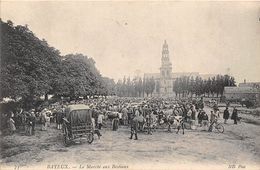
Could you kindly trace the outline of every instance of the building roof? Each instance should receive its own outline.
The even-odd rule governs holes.
[[[85,110],[86,108],[86,110],[90,109],[89,106],[82,104],[72,104],[74,105],[70,105],[66,108],[70,110],[70,111],[75,110]]]
[[[173,72],[171,76],[173,79],[178,77],[187,76],[192,77],[192,75],[195,79],[196,76],[200,76],[201,75],[197,72]],[[152,77],[156,79],[160,78],[160,73],[144,73],[144,78],[152,78]]]
[[[249,93],[247,94],[252,93],[260,93],[260,90],[256,88],[250,87],[224,87],[224,92],[225,94],[232,93],[234,94],[235,93],[239,94],[244,93]]]
[[[172,77],[175,78],[184,76],[193,77],[191,76],[195,77],[200,75],[199,72],[174,72],[173,74],[172,72]]]
[[[160,78],[160,73],[144,73],[144,78],[156,78],[154,79]]]
[[[239,83],[239,87],[249,87],[260,88],[260,82],[248,82],[244,83]]]

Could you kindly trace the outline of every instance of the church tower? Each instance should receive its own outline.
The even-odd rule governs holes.
[[[160,70],[160,94],[163,95],[169,96],[172,92],[173,94],[173,89],[172,72],[172,63],[170,61],[169,54],[168,45],[165,39],[162,49],[161,65]]]
[[[171,77],[172,73],[172,63],[170,61],[169,54],[168,45],[165,39],[162,49],[162,55],[161,62],[160,73],[161,77],[167,78]]]

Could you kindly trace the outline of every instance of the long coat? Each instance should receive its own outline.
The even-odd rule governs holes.
[[[131,133],[132,133],[136,134],[138,129],[138,118],[136,117],[132,119],[131,122]]]
[[[237,113],[237,109],[234,109],[232,113],[231,118],[233,120],[237,119],[238,115]]]
[[[63,110],[58,110],[58,112],[56,114],[56,123],[58,124],[62,124],[64,115],[62,111]]]
[[[228,112],[230,111],[226,109],[225,111],[224,109],[223,119],[229,119],[230,113]]]

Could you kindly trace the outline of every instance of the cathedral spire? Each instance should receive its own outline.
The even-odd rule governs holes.
[[[168,45],[165,39],[164,42],[162,49],[162,58],[169,58],[169,54]]]
[[[168,47],[168,45],[165,39],[164,42],[163,47]]]
[[[162,52],[161,65],[160,69],[162,78],[163,77],[169,77],[167,78],[171,77],[172,69],[172,63],[170,61],[168,46],[167,42],[166,41],[165,39],[164,42],[164,43],[162,47]]]

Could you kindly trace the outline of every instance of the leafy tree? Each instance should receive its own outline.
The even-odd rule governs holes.
[[[16,100],[20,98],[26,102],[24,103],[30,104],[36,98],[49,93],[52,89],[53,82],[58,78],[58,74],[60,70],[60,66],[61,60],[59,56],[59,51],[52,47],[50,47],[46,41],[38,39],[28,28],[27,26],[13,26],[13,22],[9,21],[5,23],[1,21],[1,75],[0,79],[1,91],[1,98],[8,97]]]
[[[32,104],[38,97],[45,95],[46,100],[48,94],[53,94],[57,96],[68,96],[72,98],[78,98],[79,96],[98,95],[105,95],[112,94],[113,88],[107,89],[108,85],[113,86],[113,81],[108,79],[103,78],[95,66],[95,61],[82,54],[71,54],[61,57],[59,51],[48,45],[47,40],[41,40],[35,36],[33,32],[29,30],[27,25],[23,26],[19,25],[15,27],[10,20],[6,23],[1,20],[1,58],[0,81],[1,91],[0,98],[8,97],[16,100],[21,99],[25,104]],[[30,105],[24,107],[31,107]]]

